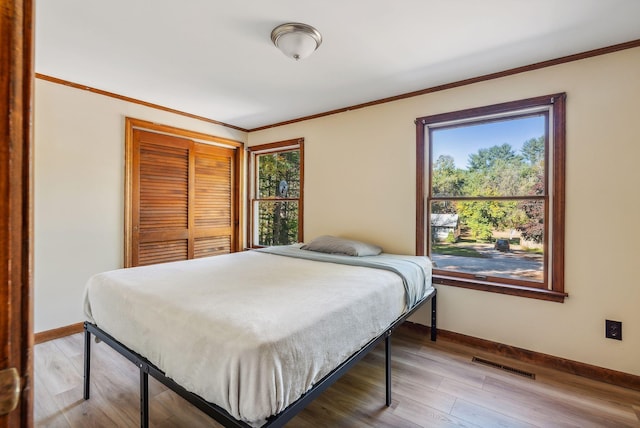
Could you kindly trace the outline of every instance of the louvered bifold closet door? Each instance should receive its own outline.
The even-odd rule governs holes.
[[[133,129],[131,205],[131,267],[222,254],[232,252],[236,247],[235,229],[236,217],[235,209],[237,196],[234,181],[235,149],[195,142],[190,139]]]
[[[203,144],[196,144],[194,150],[195,165],[194,204],[194,241],[193,258],[229,253],[235,246],[233,239],[233,220],[235,216],[233,209],[233,162],[234,150]]]
[[[138,143],[133,155],[134,168],[133,193],[133,216],[132,253],[134,266],[188,259],[189,253],[189,185],[190,149],[192,142],[188,140],[134,129],[134,141]]]

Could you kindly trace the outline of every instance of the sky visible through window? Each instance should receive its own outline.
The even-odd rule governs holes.
[[[520,153],[524,142],[544,135],[545,119],[543,115],[534,116],[472,125],[466,125],[458,127],[433,130],[432,154],[434,163],[442,155],[448,155],[453,157],[457,168],[466,170],[468,166],[469,155],[477,153],[480,148],[487,148],[506,143],[512,146],[515,153]]]

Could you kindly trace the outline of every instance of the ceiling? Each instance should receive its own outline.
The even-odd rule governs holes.
[[[36,2],[36,69],[38,73],[229,124],[247,130],[535,63],[640,39],[640,0],[345,0],[329,2],[297,0],[179,0],[41,0]],[[302,22],[316,27],[323,35],[323,43],[311,57],[297,62],[286,57],[271,44],[270,31],[284,22]]]

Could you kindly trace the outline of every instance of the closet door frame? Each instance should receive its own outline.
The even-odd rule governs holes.
[[[190,139],[196,142],[215,145],[222,147],[234,149],[233,168],[232,210],[235,214],[233,224],[232,252],[241,250],[244,242],[242,234],[241,219],[244,212],[243,199],[240,194],[244,188],[244,174],[242,169],[244,164],[244,144],[238,141],[197,132],[127,117],[125,121],[125,147],[124,232],[124,267],[134,267],[133,231],[134,223],[133,214],[134,196],[133,191],[135,168],[134,161],[134,129],[168,135],[186,139]]]

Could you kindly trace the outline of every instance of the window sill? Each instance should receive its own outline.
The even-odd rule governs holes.
[[[503,284],[474,280],[469,280],[462,278],[456,278],[448,276],[438,275],[433,275],[433,283],[477,290],[497,293],[522,297],[563,303],[568,294],[544,289],[540,289],[515,285]]]

